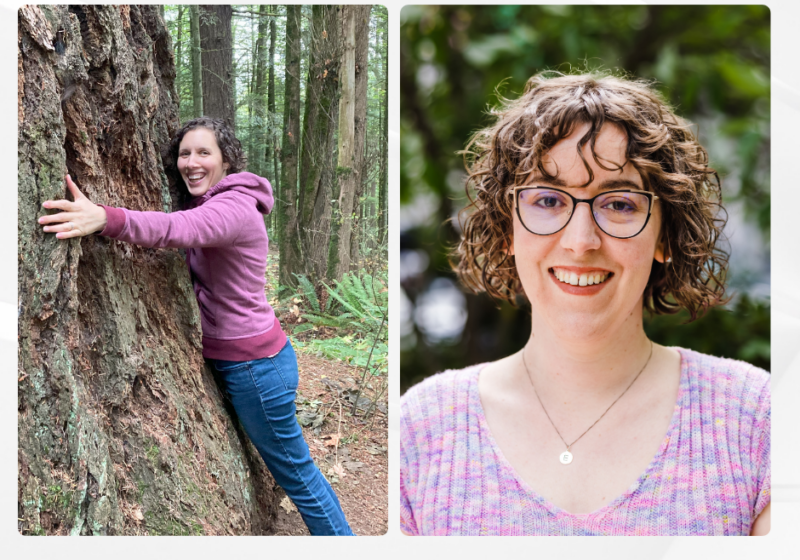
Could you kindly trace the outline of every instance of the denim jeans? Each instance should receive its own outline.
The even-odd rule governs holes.
[[[295,351],[288,340],[283,349],[276,356],[245,362],[211,360],[218,373],[223,390],[231,401],[242,424],[275,479],[294,503],[312,535],[353,535],[334,491],[313,461],[296,417],[295,401],[298,384],[298,369]]]

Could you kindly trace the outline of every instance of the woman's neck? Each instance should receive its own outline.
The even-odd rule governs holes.
[[[651,345],[643,329],[641,316],[632,315],[618,328],[608,330],[595,336],[582,337],[574,333],[557,332],[541,324],[534,313],[531,337],[523,350],[531,379],[538,388],[557,387],[560,392],[602,394],[606,391],[616,393],[622,385],[626,386],[648,361]]]

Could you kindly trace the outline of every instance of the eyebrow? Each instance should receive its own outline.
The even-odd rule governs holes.
[[[643,190],[643,186],[639,185],[632,181],[627,179],[607,179],[601,183],[598,187],[599,190],[610,190],[626,188],[631,188],[635,190]],[[557,177],[552,179],[548,179],[540,175],[535,175],[530,182],[533,187],[537,183],[545,183],[545,184],[558,187],[570,188],[564,180]]]

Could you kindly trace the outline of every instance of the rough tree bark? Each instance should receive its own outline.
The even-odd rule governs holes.
[[[202,80],[204,111],[205,116],[223,119],[233,130],[235,125],[235,115],[233,69],[233,55],[231,25],[232,9],[231,5],[200,5],[200,35],[203,67]]]
[[[261,534],[268,532],[276,508],[274,482],[228,412],[202,355],[199,315],[184,258],[179,251],[145,249],[93,235],[64,242],[44,233],[36,222],[43,200],[65,198],[64,176],[68,171],[94,202],[145,210],[174,210],[177,191],[168,183],[159,151],[178,127],[174,64],[169,38],[157,6],[40,6],[25,6],[19,10],[18,63],[19,260],[18,503],[19,530],[25,534]]]
[[[300,146],[300,67],[301,45],[300,37],[301,5],[287,5],[285,83],[283,133],[281,153],[281,195],[276,204],[277,215],[280,229],[279,273],[281,285],[294,286],[297,282],[293,274],[302,272],[302,257],[299,232],[299,215],[297,203],[298,158]]]
[[[316,6],[312,7],[312,21],[309,30],[310,50],[302,140],[303,144],[300,167],[299,196],[300,232],[305,272],[317,283],[327,278],[334,175],[335,171],[335,135],[338,123],[338,87],[340,59],[340,6]]]

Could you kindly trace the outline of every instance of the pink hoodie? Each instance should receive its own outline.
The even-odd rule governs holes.
[[[265,276],[268,241],[262,214],[269,214],[274,204],[271,186],[267,180],[251,173],[243,172],[226,176],[205,194],[192,200],[188,210],[170,213],[137,211],[105,206],[108,222],[101,235],[147,247],[166,247],[187,248],[186,257],[200,310],[203,335],[203,354],[205,358],[235,361],[246,361],[272,356],[283,348],[287,339],[265,297]]]

